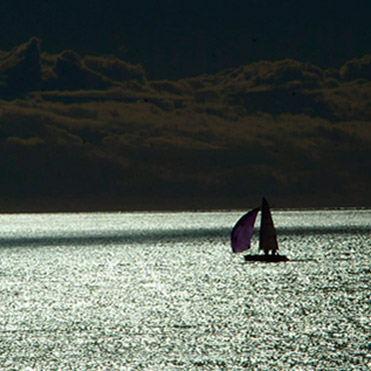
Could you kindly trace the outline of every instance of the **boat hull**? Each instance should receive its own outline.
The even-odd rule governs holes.
[[[245,255],[244,257],[246,262],[255,262],[253,261],[260,262],[283,262],[288,261],[290,260],[286,257],[288,256],[280,255]]]

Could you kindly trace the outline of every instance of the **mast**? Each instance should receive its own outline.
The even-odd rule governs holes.
[[[271,250],[274,255],[278,248],[277,240],[276,236],[276,232],[271,214],[269,205],[264,196],[262,200],[261,215],[260,238],[259,245],[259,249],[264,251],[267,255]]]

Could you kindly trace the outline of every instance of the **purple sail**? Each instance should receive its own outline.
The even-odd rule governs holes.
[[[240,218],[234,227],[232,231],[231,237],[231,241],[232,249],[234,253],[240,253],[250,248],[250,244],[253,232],[255,220],[258,212],[259,212],[259,208],[255,208]]]

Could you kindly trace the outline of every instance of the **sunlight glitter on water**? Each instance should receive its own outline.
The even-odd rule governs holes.
[[[241,213],[129,213],[0,215],[0,227],[0,315],[1,328],[0,361],[4,368],[22,369],[29,367],[42,370],[54,369],[99,368],[131,370],[212,370],[216,369],[235,370],[288,370],[367,370],[371,367],[370,281],[370,210],[315,211],[273,211],[279,237],[280,249],[293,261],[279,264],[243,263],[242,255],[232,256],[228,234]],[[257,249],[256,240],[252,248]]]

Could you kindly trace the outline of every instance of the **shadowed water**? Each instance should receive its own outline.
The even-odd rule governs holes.
[[[243,256],[231,254],[229,233],[241,212],[179,213],[117,213],[0,215],[0,364],[6,369],[111,369],[134,370],[289,370],[369,370],[371,365],[370,282],[371,269],[370,210],[338,210],[334,211],[273,211],[281,252],[291,258],[290,262],[277,264],[243,263]],[[254,235],[252,249],[256,252],[258,243]]]

